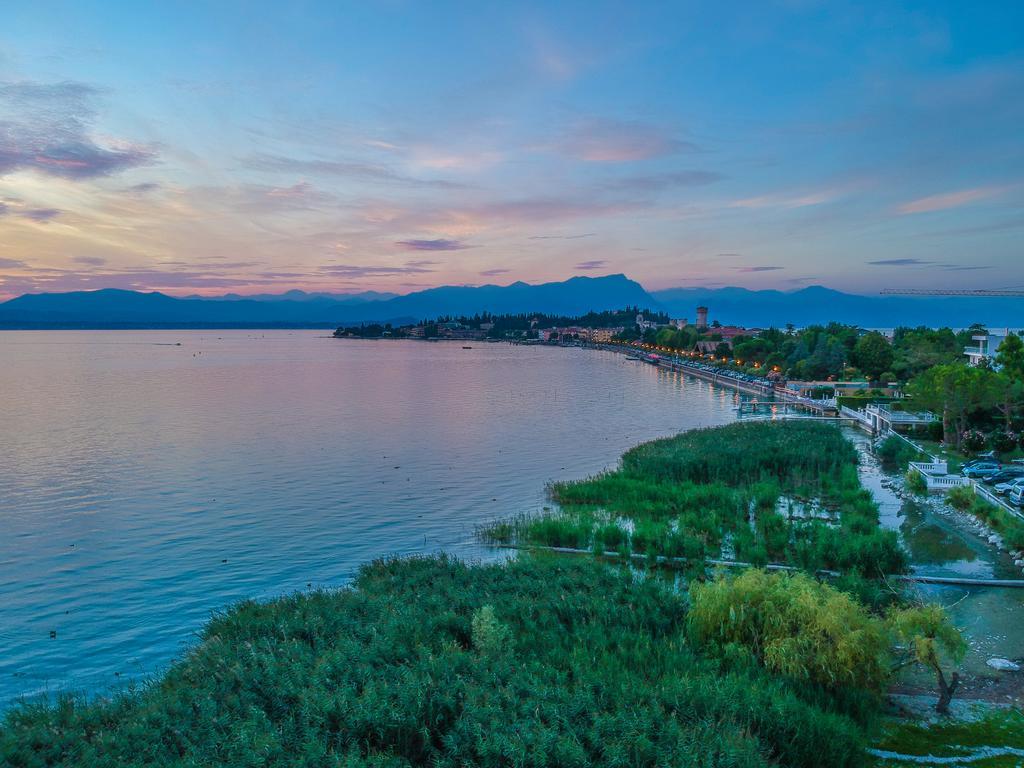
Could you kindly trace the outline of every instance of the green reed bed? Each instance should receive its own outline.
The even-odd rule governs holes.
[[[290,596],[265,604],[245,602],[208,624],[199,644],[160,678],[139,691],[89,703],[67,697],[49,706],[17,706],[0,724],[0,765],[22,768],[53,766],[378,766],[689,766],[747,768],[774,766],[863,766],[865,731],[873,721],[878,699],[870,692],[781,676],[743,654],[713,653],[687,639],[687,595],[662,581],[588,559],[529,557],[502,565],[472,566],[440,557],[378,562],[363,568],[352,589]]]
[[[880,529],[877,504],[858,481],[856,448],[833,425],[811,422],[748,422],[695,431],[641,445],[625,453],[618,469],[585,480],[555,484],[548,490],[558,509],[492,524],[479,531],[482,540],[501,545],[566,547],[633,554],[696,559],[726,557],[757,564],[786,563],[813,570],[832,569],[872,577],[905,571],[908,563],[894,532]],[[836,513],[837,523],[789,515],[785,499],[802,504],[812,503]]]

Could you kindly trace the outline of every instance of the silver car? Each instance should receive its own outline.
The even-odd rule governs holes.
[[[1013,492],[1017,488],[1024,487],[1024,477],[1018,477],[1001,483],[997,483],[994,487],[994,492],[1001,494],[1008,494]]]

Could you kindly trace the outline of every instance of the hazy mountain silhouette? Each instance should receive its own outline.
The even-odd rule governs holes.
[[[372,301],[382,301],[397,297],[399,294],[385,292],[369,291],[354,293],[307,292],[295,289],[278,294],[258,294],[244,295],[231,293],[220,296],[204,296],[192,295],[184,298],[212,301],[222,300],[231,301],[247,300],[258,301],[315,301],[322,300],[345,304],[360,304]]]
[[[870,328],[885,328],[916,325],[963,327],[979,322],[995,327],[1018,327],[1024,325],[1024,298],[1008,298],[883,296],[868,296],[849,294],[820,286],[810,286],[793,292],[766,290],[757,291],[736,287],[714,289],[698,288],[676,288],[651,292],[652,297],[674,317],[684,317],[694,322],[698,304],[709,307],[709,321],[718,320],[722,323],[765,327],[771,325],[781,327],[788,323],[800,326],[833,321]]]
[[[156,292],[146,293],[114,289],[66,293],[28,294],[0,304],[0,328],[66,328],[325,327],[381,321],[410,322],[446,314],[541,312],[569,315],[633,305],[654,306],[654,302],[641,285],[619,274],[603,277],[575,277],[565,281],[535,285],[519,282],[506,286],[488,285],[476,287],[444,286],[401,296],[374,300],[365,294],[313,294],[290,292],[277,296],[242,297],[235,295],[213,298],[177,298]]]
[[[307,293],[300,291],[252,296],[190,297],[178,298],[155,292],[147,293],[113,289],[71,293],[27,294],[0,305],[0,328],[187,328],[332,327],[370,322],[407,323],[449,314],[541,312],[565,315],[635,306],[666,310],[672,317],[695,319],[697,305],[709,306],[709,319],[723,323],[765,327],[790,323],[799,326],[832,321],[882,328],[904,325],[919,325],[964,327],[978,321],[993,327],[1024,326],[1024,298],[1000,298],[860,296],[813,285],[794,292],[754,291],[742,288],[679,288],[648,292],[638,283],[620,274],[601,277],[575,277],[565,281],[531,285],[520,281],[506,286],[444,286],[399,296],[369,292],[358,294]]]

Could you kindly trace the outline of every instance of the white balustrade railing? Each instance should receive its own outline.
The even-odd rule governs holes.
[[[937,461],[935,462],[910,462],[909,466],[925,475],[936,476],[944,476],[948,474],[948,465],[946,461]]]

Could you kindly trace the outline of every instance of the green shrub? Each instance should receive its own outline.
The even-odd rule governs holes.
[[[905,486],[908,491],[915,494],[922,495],[927,493],[927,486],[926,481],[922,473],[915,469],[909,469],[905,475]]]
[[[971,486],[959,486],[951,489],[946,495],[945,502],[956,510],[963,512],[969,510],[973,505],[976,499],[976,494]]]
[[[896,470],[904,470],[909,462],[921,459],[921,452],[899,437],[890,434],[878,447],[876,452],[884,468],[891,471]]]

